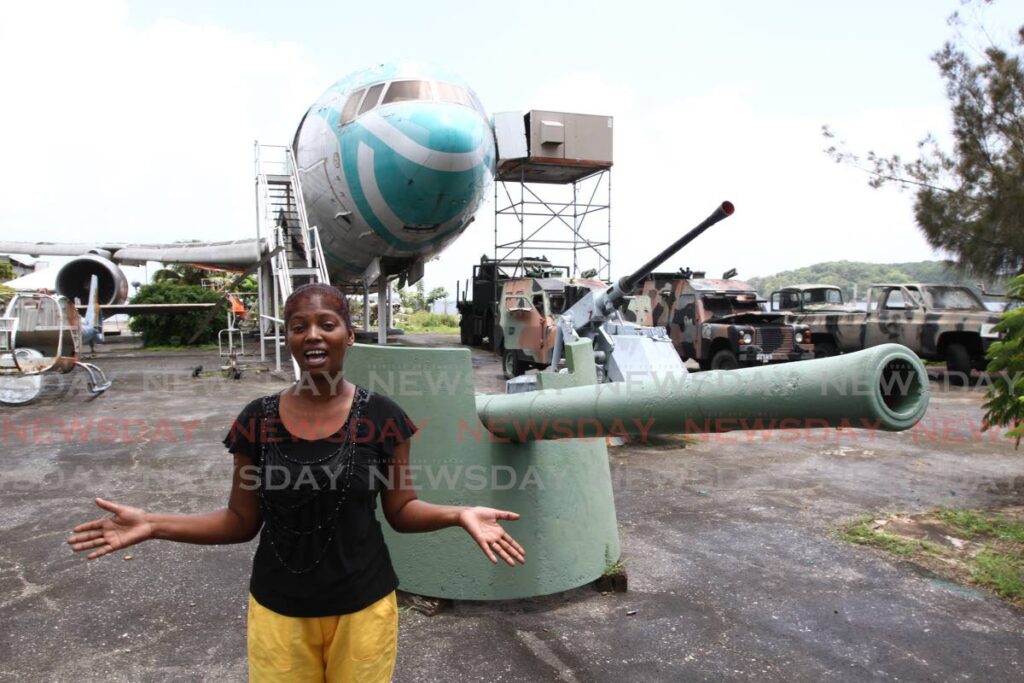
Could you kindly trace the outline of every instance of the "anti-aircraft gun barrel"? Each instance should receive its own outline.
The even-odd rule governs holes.
[[[925,368],[917,356],[901,345],[885,344],[854,353],[809,361],[727,371],[714,371],[684,375],[644,376],[643,381],[607,383],[504,395],[477,396],[477,414],[484,427],[496,436],[518,442],[576,437],[590,437],[629,433],[701,433],[745,430],[796,429],[844,427],[897,431],[908,429],[920,420],[928,406],[929,384]]]
[[[713,225],[734,213],[734,205],[728,201],[724,201],[716,210],[703,221],[674,242],[631,274],[620,278],[617,283],[603,293],[601,297],[601,305],[599,309],[607,313],[613,308],[626,296],[632,293],[642,280],[664,262]]]

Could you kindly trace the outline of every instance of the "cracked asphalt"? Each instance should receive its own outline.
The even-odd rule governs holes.
[[[629,592],[602,594],[590,587],[530,600],[458,603],[430,618],[413,609],[402,609],[396,681],[846,680],[1016,680],[1024,664],[1024,613],[979,589],[952,584],[872,550],[843,544],[833,536],[836,525],[864,514],[948,507],[983,507],[1024,502],[1024,457],[994,432],[979,432],[982,390],[946,388],[937,372],[929,414],[914,432],[870,435],[864,432],[740,433],[654,440],[610,450]],[[77,374],[47,379],[47,395],[32,407],[0,408],[0,429],[5,465],[0,472],[0,681],[245,681],[245,605],[252,544],[209,547],[150,542],[92,563],[70,552],[64,540],[72,525],[101,515],[91,502],[94,495],[165,512],[199,512],[224,505],[232,463],[219,442],[231,420],[249,399],[284,387],[284,381],[250,367],[239,382],[218,375],[216,354],[152,354],[109,343],[97,359],[116,383],[106,395],[87,402]],[[478,390],[492,392],[502,386],[497,358],[477,349],[473,355]],[[453,343],[452,337],[410,335],[404,343],[435,345]],[[207,373],[193,380],[191,371],[200,364]]]

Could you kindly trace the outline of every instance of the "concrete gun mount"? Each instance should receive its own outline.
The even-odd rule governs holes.
[[[459,528],[428,534],[396,534],[385,525],[385,533],[403,590],[424,595],[467,600],[491,600],[531,597],[568,590],[595,580],[621,557],[607,447],[604,436],[620,434],[693,433],[757,429],[809,429],[829,426],[887,430],[908,430],[925,414],[930,391],[924,365],[902,346],[890,344],[842,356],[791,364],[680,376],[672,373],[643,377],[643,382],[598,385],[591,341],[582,339],[566,346],[567,373],[539,373],[539,391],[517,395],[474,395],[469,350],[355,346],[346,360],[346,378],[397,401],[420,428],[413,441],[410,477],[422,499],[439,504],[480,505],[518,511],[523,518],[507,527],[527,550],[527,564],[515,568],[488,563],[474,543]]]
[[[619,279],[617,283],[602,291],[591,291],[572,305],[560,318],[556,329],[550,371],[555,372],[565,344],[584,338],[591,339],[595,349],[595,356],[603,371],[603,378],[613,381],[622,381],[639,373],[663,373],[668,372],[684,375],[688,372],[676,352],[665,327],[646,327],[625,321],[618,310],[625,300],[651,272],[713,225],[734,213],[734,205],[726,200],[708,217],[632,273]]]

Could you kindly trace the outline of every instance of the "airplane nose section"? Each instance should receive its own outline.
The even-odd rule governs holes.
[[[371,120],[364,123],[381,141],[386,143],[393,155],[378,156],[376,170],[381,192],[401,226],[395,234],[403,240],[428,241],[453,229],[464,227],[481,202],[485,191],[493,176],[495,147],[489,124],[478,111],[464,106],[435,103],[425,106],[408,106],[400,111],[392,110],[380,123],[387,122],[387,128]]]

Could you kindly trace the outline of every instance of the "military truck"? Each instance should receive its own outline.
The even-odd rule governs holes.
[[[531,368],[543,369],[550,365],[557,317],[589,290],[605,290],[609,284],[593,278],[571,277],[569,267],[552,264],[546,257],[511,260],[493,260],[483,255],[479,264],[474,266],[472,282],[466,289],[472,291],[472,299],[462,298],[456,303],[460,316],[460,339],[463,344],[491,349],[502,357],[503,372],[507,378],[517,376]]]
[[[963,378],[973,369],[984,369],[987,349],[999,337],[992,329],[998,321],[998,314],[988,310],[977,292],[970,286],[959,284],[902,283],[873,285],[868,289],[867,310],[820,310],[802,303],[790,308],[781,308],[784,300],[792,302],[792,298],[782,293],[794,288],[779,290],[780,311],[785,313],[792,323],[810,327],[817,355],[821,357],[858,350],[884,343],[895,342],[908,347],[923,359],[945,361],[948,369]],[[823,285],[804,285],[800,288],[804,294],[833,286]]]
[[[704,369],[730,369],[745,366],[802,360],[814,358],[810,329],[805,325],[788,321],[784,314],[765,312],[762,306],[765,302],[750,284],[729,277],[709,280],[703,272],[694,272],[687,269],[674,273],[653,273],[643,282],[641,293],[628,305],[632,317],[643,324],[666,327],[674,345],[683,360],[693,359]]]

